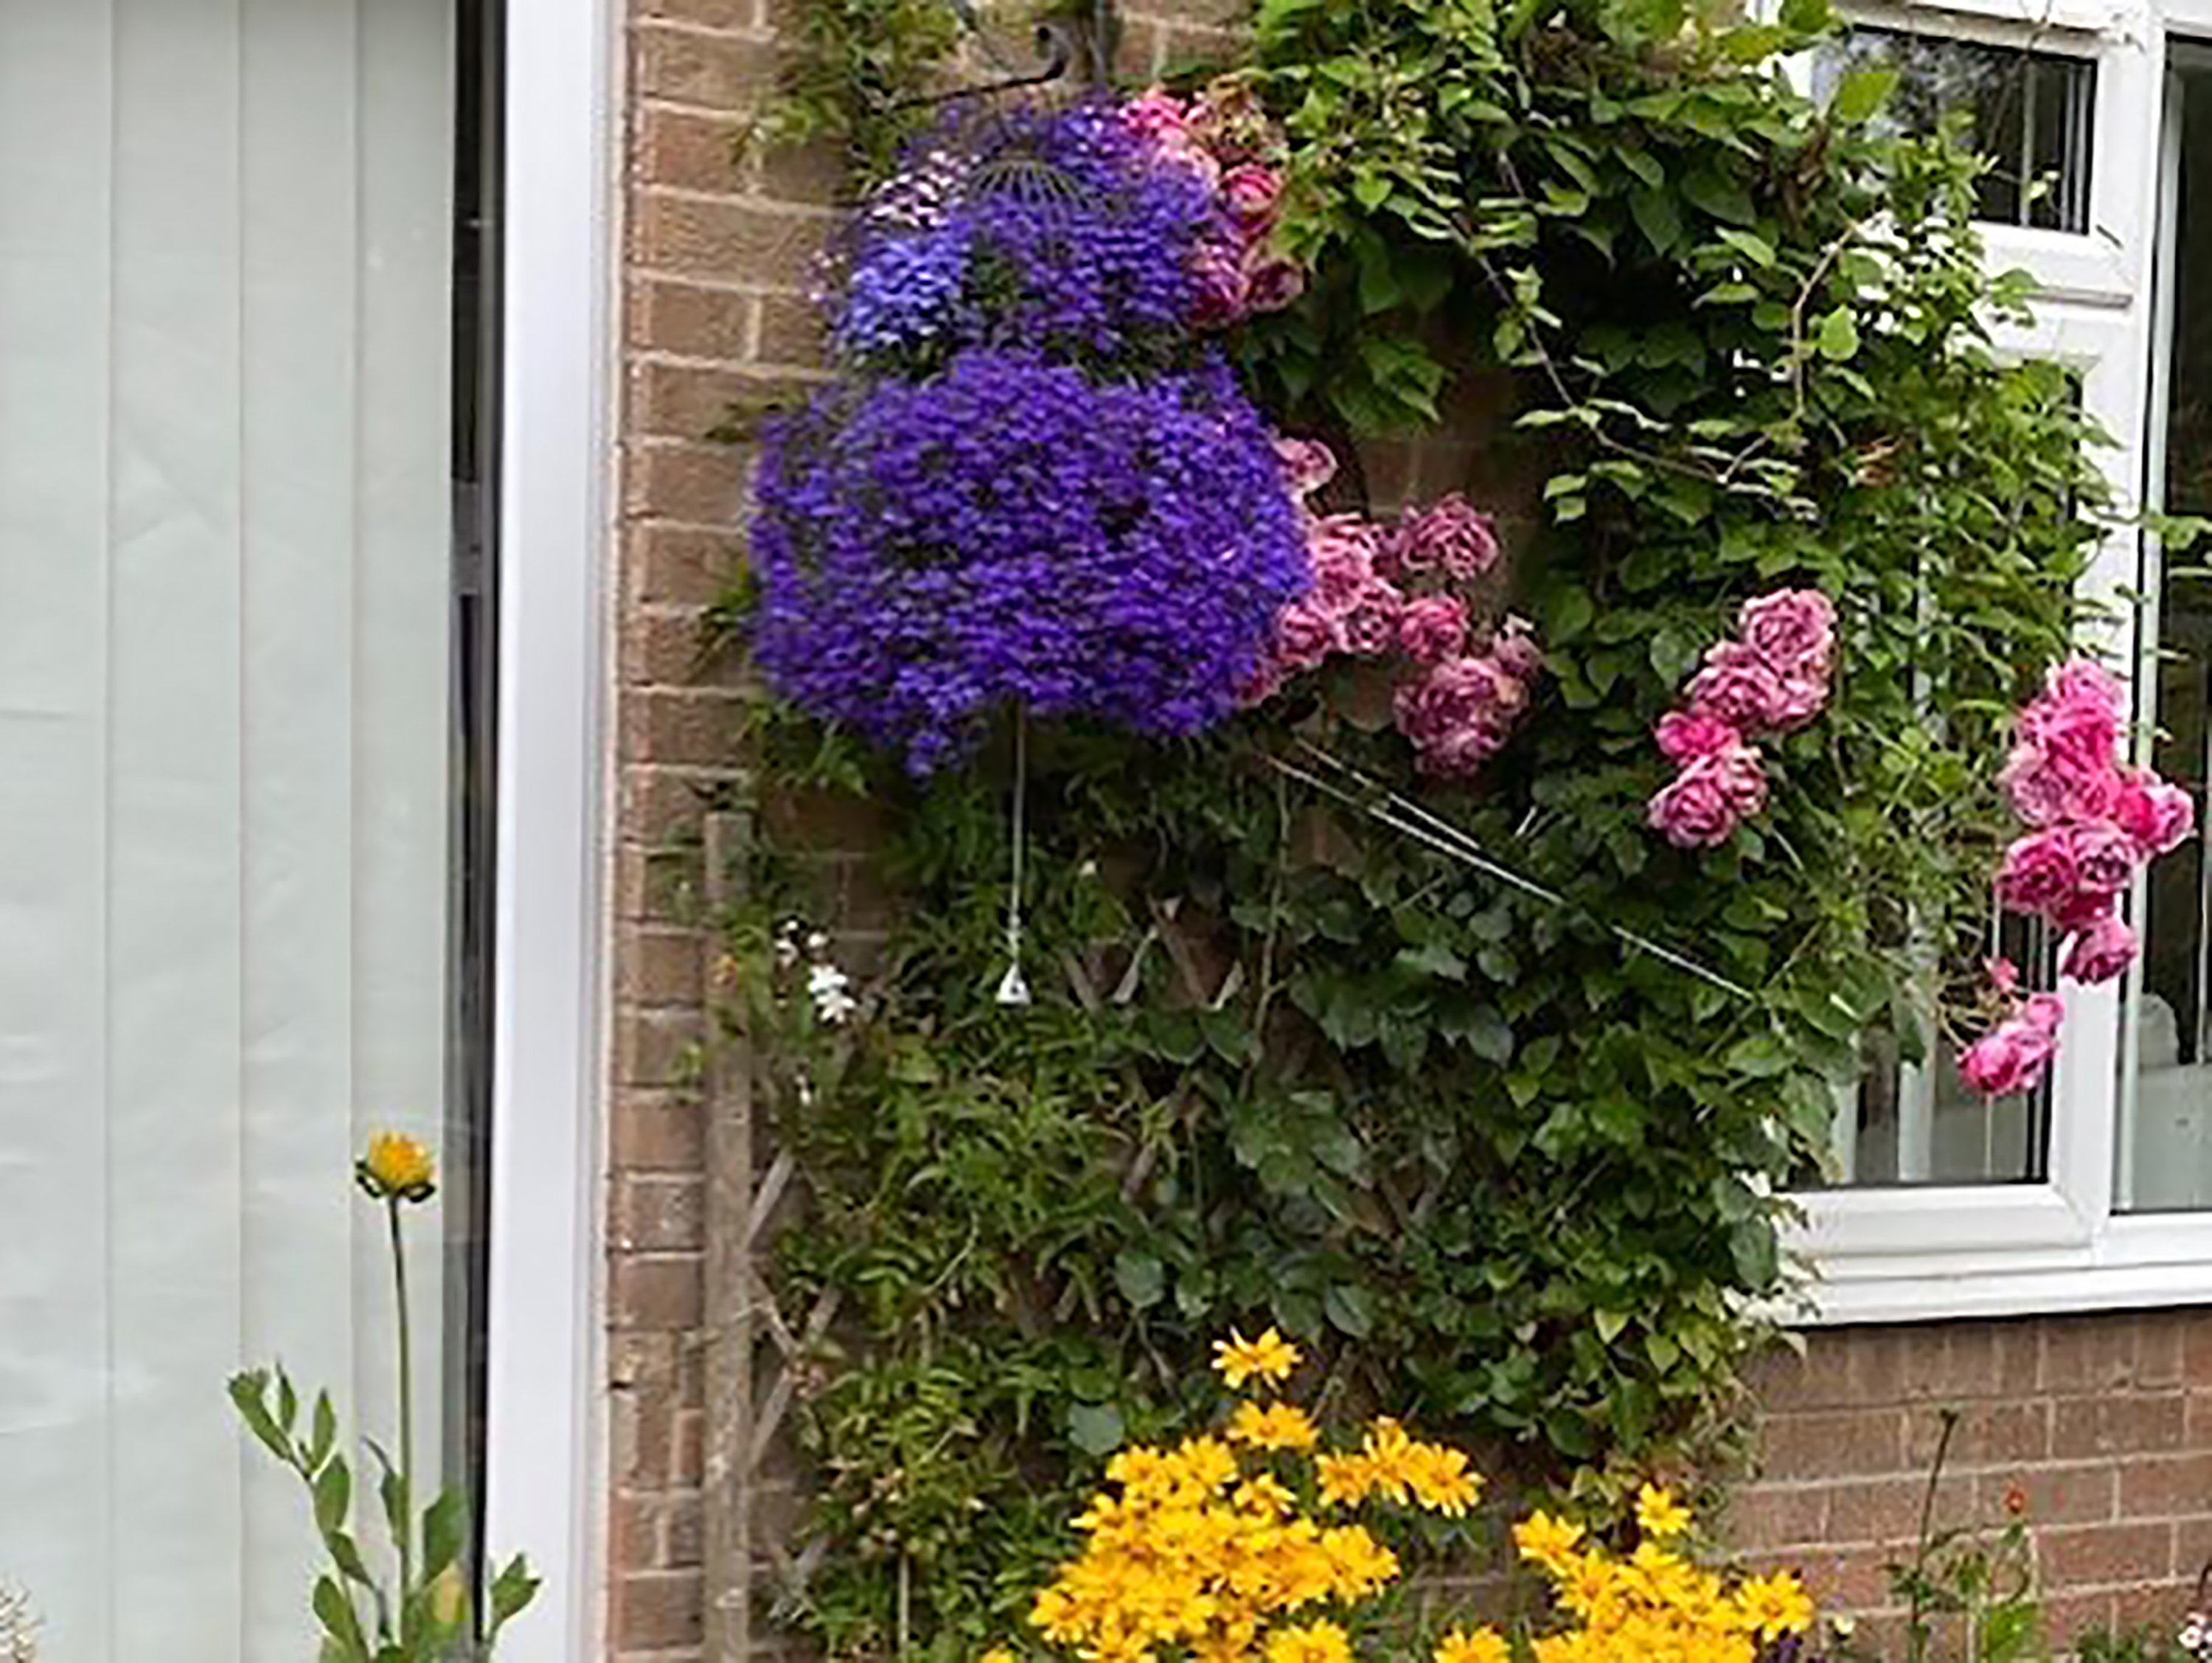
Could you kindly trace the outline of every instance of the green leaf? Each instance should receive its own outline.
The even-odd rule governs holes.
[[[1866,69],[1849,74],[1839,82],[1829,109],[1833,120],[1850,126],[1867,121],[1883,107],[1898,82],[1899,72],[1892,69]]]
[[[1364,1288],[1351,1284],[1331,1286],[1324,1298],[1323,1312],[1331,1325],[1353,1339],[1364,1339],[1373,1332],[1374,1312],[1370,1297]]]
[[[1114,1275],[1117,1288],[1133,1308],[1143,1312],[1158,1304],[1165,1294],[1165,1277],[1163,1264],[1156,1256],[1134,1248],[1124,1249],[1115,1258]]]
[[[526,1559],[518,1555],[499,1571],[489,1590],[492,1634],[495,1636],[501,1629],[531,1604],[543,1583],[532,1573]]]
[[[335,1447],[337,1431],[336,1414],[329,1393],[325,1391],[318,1393],[313,1412],[310,1440],[305,1456],[306,1465],[310,1471],[319,1471]]]
[[[228,1381],[228,1393],[234,1406],[250,1432],[281,1461],[289,1466],[294,1463],[295,1456],[289,1440],[280,1431],[264,1404],[270,1378],[264,1370],[243,1372]]]
[[[1547,644],[1562,647],[1571,643],[1587,630],[1595,617],[1595,604],[1588,591],[1577,587],[1558,590],[1551,605],[1547,623]]]
[[[1626,1313],[1616,1310],[1600,1309],[1593,1314],[1594,1325],[1601,1341],[1608,1346],[1613,1343],[1628,1324],[1630,1318]]]
[[[1739,226],[1751,226],[1758,218],[1748,192],[1742,184],[1712,168],[1695,170],[1684,180],[1681,188],[1685,198],[1715,219]]]
[[[1103,1458],[1120,1447],[1126,1435],[1125,1420],[1118,1407],[1110,1404],[1075,1404],[1067,1411],[1066,1428],[1069,1438],[1079,1449],[1094,1457]]]
[[[465,1499],[457,1489],[447,1489],[423,1511],[422,1533],[422,1577],[426,1582],[458,1561],[465,1543],[467,1520]]]
[[[1454,981],[1465,981],[1468,970],[1467,960],[1441,942],[1431,942],[1417,948],[1402,949],[1396,956],[1395,963],[1401,967],[1422,977]]]
[[[1673,195],[1665,189],[1655,187],[1632,191],[1629,202],[1631,214],[1638,229],[1658,254],[1670,253],[1681,238],[1680,216]]]
[[[1836,362],[1845,362],[1857,354],[1860,345],[1860,338],[1855,317],[1849,308],[1840,307],[1826,314],[1820,321],[1816,338],[1816,348],[1823,357]]]
[[[1733,1071],[1754,1078],[1770,1078],[1787,1071],[1792,1064],[1792,1053],[1781,1039],[1771,1033],[1751,1036],[1735,1045],[1728,1053],[1723,1065]]]
[[[346,1663],[371,1663],[371,1654],[358,1617],[341,1584],[325,1575],[317,1580],[312,1596],[313,1611],[328,1636],[328,1643]]]
[[[348,1517],[351,1496],[351,1480],[349,1467],[343,1457],[334,1457],[321,1471],[314,1481],[313,1494],[314,1520],[319,1532],[326,1537],[343,1526]]]

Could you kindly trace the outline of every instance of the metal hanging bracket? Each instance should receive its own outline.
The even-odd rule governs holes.
[[[979,43],[984,56],[1008,73],[999,80],[902,101],[890,107],[893,110],[927,107],[1061,83],[1079,73],[1088,87],[1102,92],[1111,85],[1120,37],[1120,21],[1115,0],[1089,0],[1087,20],[1071,15],[1048,19],[1037,24],[1034,35],[1035,67],[1018,70],[994,45],[973,0],[949,0],[960,22]]]

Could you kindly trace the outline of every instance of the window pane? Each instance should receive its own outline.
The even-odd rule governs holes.
[[[458,828],[452,428],[457,372],[455,263],[458,0],[0,0],[0,1577],[23,1583],[45,1620],[43,1654],[74,1663],[295,1663],[313,1654],[309,1538],[297,1485],[242,1437],[222,1388],[234,1370],[278,1356],[386,1440],[395,1422],[388,1264],[349,1167],[371,1130],[393,1125],[428,1140],[459,1169],[466,1123],[452,1113]],[[465,1181],[408,1218],[418,1363],[416,1456],[428,1478],[451,1441],[465,1355],[447,1320],[467,1278],[447,1274],[471,1219]]]
[[[2124,1209],[2148,1210],[2212,1207],[2212,1022],[2208,1022],[2206,964],[2207,871],[2201,839],[2192,842],[2153,865],[2141,899],[2145,952],[2130,1001],[2126,1051],[2132,1077],[2122,1130],[2118,1203]],[[2212,76],[2185,71],[2181,81],[2183,136],[2177,219],[2166,499],[2174,513],[2199,515],[2212,510],[2212,304],[2206,303],[2212,280]],[[2158,618],[2161,657],[2146,713],[2156,718],[2152,760],[2158,770],[2203,801],[2208,744],[2212,744],[2212,594],[2203,582],[2169,574],[2161,586]]]
[[[1824,92],[1850,70],[1881,65],[1897,70],[1901,76],[1883,117],[1902,131],[1932,132],[1946,117],[1965,117],[1970,144],[1991,164],[1978,185],[1978,216],[1987,221],[2079,233],[2087,231],[2096,66],[2091,60],[1938,36],[1856,27],[1823,64]]]

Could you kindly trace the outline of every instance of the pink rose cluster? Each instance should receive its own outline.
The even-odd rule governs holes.
[[[1286,438],[1278,443],[1286,481],[1304,509],[1312,587],[1279,614],[1272,653],[1244,691],[1246,705],[1262,704],[1294,676],[1318,669],[1334,656],[1395,661],[1406,671],[1393,698],[1395,726],[1413,745],[1421,771],[1438,779],[1468,780],[1505,744],[1528,705],[1544,655],[1526,621],[1513,618],[1487,630],[1480,627],[1468,593],[1497,569],[1503,554],[1492,521],[1456,493],[1387,526],[1356,515],[1316,513],[1310,502],[1336,475],[1336,458],[1319,442]]]
[[[2121,899],[2143,866],[2179,846],[2195,830],[2195,804],[2188,793],[2150,771],[2122,765],[2125,697],[2118,682],[2096,664],[2078,658],[2060,666],[2017,718],[2014,746],[1999,778],[2009,803],[2026,829],[2005,850],[1995,883],[2001,905],[2045,920],[2064,937],[2062,972],[2082,985],[2110,982],[2124,974],[2139,956],[2139,940],[2121,916]],[[2017,972],[2002,964],[1996,967],[1996,991],[2013,1006],[1999,1025],[1963,1053],[1960,1071],[1970,1087],[1992,1097],[2018,1093],[2038,1083],[2056,1052],[2062,1002],[2051,993],[2016,1002]]]
[[[1224,78],[1186,101],[1157,87],[1122,106],[1122,119],[1164,160],[1186,166],[1200,174],[1214,192],[1220,209],[1216,227],[1199,248],[1195,266],[1199,286],[1196,323],[1201,328],[1224,328],[1253,314],[1283,310],[1304,290],[1304,271],[1273,248],[1285,186],[1279,137],[1246,85]]]
[[[1832,603],[1816,590],[1794,589],[1773,592],[1745,603],[1736,634],[1710,649],[1680,707],[1662,718],[1656,729],[1656,742],[1678,771],[1649,803],[1648,823],[1675,846],[1689,850],[1725,844],[1743,822],[1764,811],[1769,796],[1764,763],[1753,741],[1802,728],[1826,708],[1832,685],[1836,620]]]

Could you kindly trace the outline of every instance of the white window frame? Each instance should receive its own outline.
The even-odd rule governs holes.
[[[2129,1096],[2121,1066],[2126,999],[2118,987],[2069,988],[2060,1059],[2054,1071],[2048,1179],[2041,1183],[1833,1190],[1797,1197],[1804,1215],[1790,1243],[1813,1267],[1810,1320],[1820,1325],[1894,1322],[2212,1302],[2212,1213],[2130,1215],[2116,1211],[2122,1120]],[[2089,230],[2077,235],[1994,223],[1982,227],[1993,268],[2028,270],[2038,291],[2034,323],[1999,333],[2006,351],[2072,364],[2082,374],[2084,404],[2118,442],[2101,458],[2124,515],[2132,517],[2163,475],[2163,387],[2170,329],[2158,272],[2171,270],[2172,217],[2162,211],[2179,132],[2169,131],[2166,51],[2169,33],[2212,36],[2212,0],[2164,4],[2098,4],[2095,0],[1948,0],[1942,5],[1871,0],[1847,8],[1855,21],[2091,57],[2098,65]],[[2106,539],[2086,583],[2091,595],[2116,602],[2155,568],[2148,534],[2127,527]],[[2131,619],[2124,609],[2094,646],[2115,663],[2130,663],[2136,649]]]
[[[604,1008],[603,842],[611,775],[603,709],[610,624],[601,578],[611,537],[612,304],[618,253],[614,143],[621,58],[612,0],[508,0],[507,24],[500,520],[495,968],[488,1332],[488,1544],[495,1555],[526,1551],[546,1586],[501,1648],[518,1663],[564,1663],[601,1655],[605,1473],[602,1382]]]

